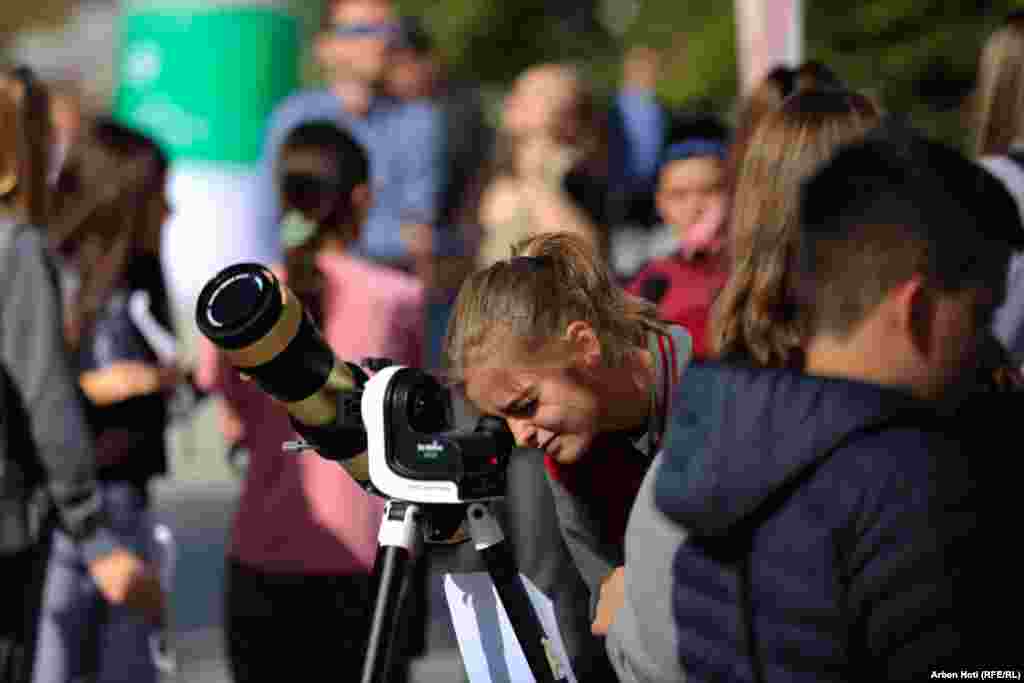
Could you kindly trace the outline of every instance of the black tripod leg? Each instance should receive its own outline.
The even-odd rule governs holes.
[[[468,507],[469,526],[477,550],[481,553],[500,599],[537,683],[556,683],[567,680],[560,672],[558,660],[551,641],[544,629],[522,581],[512,553],[497,522],[485,504],[475,503]]]
[[[387,504],[381,524],[374,572],[377,594],[361,679],[361,683],[388,683],[393,665],[394,646],[399,625],[403,587],[415,558],[420,537],[419,520],[420,508],[413,503],[391,500]]]

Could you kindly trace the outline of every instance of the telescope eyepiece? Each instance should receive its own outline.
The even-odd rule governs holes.
[[[226,349],[241,349],[265,337],[275,326],[282,315],[284,306],[278,281],[271,271],[258,264],[243,263],[226,268],[204,286],[197,303],[196,322],[200,332],[219,347]]]
[[[283,403],[293,418],[304,425],[320,428],[333,424],[337,416],[337,394],[359,390],[361,386],[352,368],[337,359],[296,296],[265,266],[254,263],[242,263],[225,268],[204,286],[197,300],[196,321],[199,331],[224,353],[231,364],[252,379],[268,394]]]

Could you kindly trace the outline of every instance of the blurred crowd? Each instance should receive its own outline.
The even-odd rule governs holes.
[[[331,0],[312,48],[327,80],[281,100],[267,123],[260,174],[269,222],[283,257],[269,266],[297,297],[339,359],[384,358],[436,372],[455,387],[461,421],[489,412],[505,418],[517,441],[506,499],[495,503],[522,572],[552,599],[578,681],[919,680],[938,670],[1021,669],[1012,641],[978,605],[1018,612],[1020,586],[1005,570],[978,564],[1013,541],[995,534],[1014,514],[990,432],[1011,426],[1024,350],[1024,16],[1009,16],[983,47],[964,132],[966,155],[925,138],[902,116],[818,61],[773,68],[730,112],[673,108],[659,99],[660,52],[642,45],[625,51],[618,90],[603,99],[575,63],[538,63],[518,75],[492,118],[479,84],[453,78],[424,24],[383,0]],[[374,604],[374,560],[384,503],[346,470],[310,451],[282,454],[280,444],[296,437],[290,416],[204,339],[188,357],[160,255],[170,161],[162,143],[108,113],[85,108],[73,84],[42,82],[25,65],[0,73],[0,334],[3,368],[0,444],[0,574],[6,575],[0,618],[0,681],[157,681],[179,667],[166,616],[174,553],[171,532],[152,517],[152,483],[168,474],[167,429],[202,401],[213,401],[244,486],[231,528],[223,609],[230,674],[239,682],[276,679],[284,657],[343,681],[359,675]],[[395,681],[411,659],[454,643],[451,633],[433,633],[440,609],[430,587],[441,572],[482,570],[471,543],[452,541],[429,548],[411,586]]]

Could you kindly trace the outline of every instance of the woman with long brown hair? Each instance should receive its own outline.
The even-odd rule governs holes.
[[[732,211],[729,241],[731,275],[715,304],[711,324],[711,344],[716,355],[745,358],[762,365],[789,366],[801,364],[802,323],[797,314],[793,267],[798,245],[798,197],[800,184],[842,144],[853,141],[880,122],[880,107],[867,96],[843,90],[811,91],[791,95],[777,110],[767,113],[752,133],[739,164],[739,173]]]
[[[129,606],[157,621],[162,613],[163,597],[157,577],[115,533],[101,500],[95,475],[95,453],[61,331],[61,303],[42,231],[48,224],[48,178],[51,142],[47,91],[28,68],[0,72],[0,325],[0,386],[3,417],[0,421],[0,569],[6,587],[0,594],[0,680],[29,680],[42,584],[51,543],[73,547],[86,580],[111,604]]]
[[[732,181],[731,186],[735,187],[741,161],[752,134],[766,115],[780,107],[792,93],[817,90],[843,89],[843,82],[832,69],[819,60],[809,60],[794,68],[780,64],[770,70],[744,100],[737,117],[736,132],[732,141],[729,168]]]
[[[794,91],[796,78],[794,69],[784,65],[778,65],[769,71],[759,83],[744,98],[739,107],[734,135],[730,146],[729,169],[730,186],[735,187],[740,160],[751,135],[763,117],[780,106],[783,101]]]
[[[86,132],[73,167],[78,183],[62,197],[62,212],[51,221],[50,233],[53,246],[62,257],[62,272],[69,293],[65,321],[65,340],[73,358],[79,384],[87,400],[85,412],[96,438],[98,473],[106,506],[117,534],[140,555],[153,556],[153,526],[149,511],[149,484],[167,471],[165,434],[169,421],[169,396],[183,376],[151,334],[155,324],[170,332],[171,320],[159,258],[160,231],[169,211],[164,192],[168,167],[167,157],[152,139],[111,119],[100,119]],[[91,584],[82,580],[77,554],[58,537],[58,547],[51,561],[41,624],[35,683],[63,683],[95,668],[96,681],[130,680],[142,682],[157,680],[157,665],[172,664],[162,656],[154,658],[153,646],[162,642],[154,628],[123,609],[104,605]]]
[[[1004,183],[1024,213],[1024,12],[1015,12],[987,40],[980,55],[975,92],[970,100],[971,125],[975,155],[979,163]],[[994,333],[1019,363],[1024,362],[1024,259],[1018,255],[1012,259],[1005,304],[997,312],[994,323]]]
[[[973,145],[975,155],[980,158],[1007,154],[1015,146],[1024,144],[1024,120],[1021,116],[1024,111],[1024,12],[1017,12],[1007,17],[1002,26],[989,36],[980,54],[975,91],[969,101],[971,106]]]
[[[48,91],[29,69],[20,67],[0,74],[0,88],[4,91],[7,100],[0,114],[0,171],[0,201],[4,202],[4,213],[17,213],[25,222],[38,227],[46,227],[49,218],[50,194],[47,184],[51,158],[51,145],[53,137],[50,121],[50,100]]]

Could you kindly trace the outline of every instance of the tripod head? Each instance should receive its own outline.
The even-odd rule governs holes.
[[[504,420],[485,415],[472,430],[453,430],[451,392],[434,376],[422,370],[390,364],[369,378],[360,366],[337,359],[297,297],[266,266],[248,263],[230,266],[213,277],[203,288],[197,301],[196,320],[200,332],[225,353],[230,363],[288,410],[294,429],[322,456],[340,462],[358,481],[368,481],[385,496],[416,503],[461,505],[500,498],[505,495],[506,467],[515,442]]]
[[[453,431],[443,429],[450,426],[450,394],[431,375],[408,367],[392,366],[379,371],[366,384],[362,393],[362,414],[368,437],[370,478],[374,486],[389,497],[426,504],[447,503],[458,504],[504,497],[508,457],[515,444],[504,420],[489,416],[482,417],[473,431]]]

